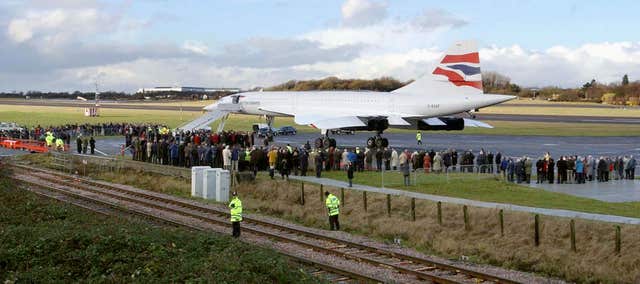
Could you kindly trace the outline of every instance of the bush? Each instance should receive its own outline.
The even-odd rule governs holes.
[[[569,102],[577,101],[580,99],[578,95],[574,93],[563,93],[558,95],[556,100],[559,101],[571,101]]]

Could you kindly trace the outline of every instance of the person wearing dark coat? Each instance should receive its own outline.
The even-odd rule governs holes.
[[[77,150],[78,154],[81,154],[82,152],[82,140],[80,136],[78,136],[76,140],[77,146]]]
[[[306,174],[308,167],[308,153],[306,149],[306,148],[300,151],[299,161],[300,165],[301,176],[306,176]]]
[[[516,182],[518,183],[522,183],[524,179],[523,178],[524,166],[521,160],[517,160],[515,164]]]
[[[347,170],[347,175],[349,183],[349,187],[352,187],[352,181],[354,177],[354,167],[352,163],[353,162],[349,162],[351,161],[347,162],[347,167],[346,172]]]
[[[602,182],[606,181],[606,177],[605,173],[608,172],[608,167],[607,163],[604,158],[600,158],[597,165],[598,172],[597,176],[597,180],[600,182]]]
[[[500,174],[501,170],[501,167],[500,167],[502,160],[502,156],[500,152],[497,152],[495,156],[495,160],[496,168],[497,173]]]
[[[377,149],[375,153],[376,163],[376,171],[380,171],[382,170],[383,158],[383,153],[382,149]]]
[[[554,182],[554,170],[555,163],[553,159],[551,158],[549,158],[548,163],[547,170],[548,168],[547,176],[548,174],[548,180],[549,184],[553,184]]]
[[[93,155],[95,152],[95,142],[96,142],[93,136],[91,137],[90,138],[89,143],[90,149],[90,153]]]
[[[290,165],[289,158],[287,157],[283,157],[281,161],[280,170],[280,172],[282,179],[286,179],[287,180],[289,179]]]
[[[383,156],[385,168],[387,171],[391,170],[391,164],[390,166],[392,151],[387,148],[385,148],[384,151]]]
[[[324,153],[323,151],[319,151],[319,152],[315,157],[315,161],[316,177],[319,178],[321,177],[322,168],[324,160]]]
[[[291,155],[291,167],[293,170],[294,175],[297,176],[300,168],[300,154],[297,148],[295,149],[294,149]]]
[[[494,173],[494,156],[492,152],[489,152],[486,156],[486,161],[488,173]]]
[[[544,160],[542,159],[538,159],[536,163],[537,178],[537,182],[535,183],[539,184],[544,182]]]

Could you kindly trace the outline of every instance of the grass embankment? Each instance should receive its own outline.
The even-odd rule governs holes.
[[[200,112],[190,112],[151,110],[106,109],[100,109],[100,117],[85,117],[83,108],[61,107],[23,106],[4,105],[0,105],[0,121],[6,121],[15,122],[22,125],[33,126],[39,125],[43,126],[58,125],[62,125],[70,123],[92,123],[115,122],[152,123],[163,123],[167,124],[171,127],[175,127],[199,117],[202,113]]]
[[[437,195],[491,202],[504,203],[535,207],[569,210],[640,218],[640,202],[634,202],[612,203],[560,193],[537,189],[512,183],[503,182],[501,178],[490,175],[464,174],[450,174],[448,178],[446,174],[427,174],[419,173],[415,179],[417,183],[410,186],[404,186],[402,174],[398,172],[384,172],[384,183],[385,187]],[[354,174],[354,183],[372,186],[381,187],[382,181],[381,173],[375,172],[364,172]],[[330,171],[332,172],[323,172],[323,177],[344,181],[347,181],[346,174],[342,172]],[[414,172],[411,176],[412,184],[414,180]]]
[[[137,123],[154,123],[165,124],[171,127],[177,127],[200,116],[201,112],[153,110],[107,109],[101,109],[100,117],[90,118],[83,116],[83,108],[0,105],[0,121],[10,121],[30,126],[41,125],[60,125],[70,123],[132,122]],[[513,122],[504,121],[486,121],[495,127],[493,129],[469,127],[462,131],[447,132],[443,131],[427,131],[426,135],[446,133],[488,135],[531,135],[554,136],[634,136],[640,133],[640,125],[634,125],[582,123]],[[264,122],[259,116],[251,115],[231,115],[225,125],[225,129],[242,130],[251,130],[254,123]],[[278,127],[289,125],[293,125],[301,132],[317,132],[317,130],[305,125],[296,125],[291,117],[278,117],[273,126]],[[387,132],[396,133],[415,133],[415,130],[407,130],[391,129]],[[218,121],[210,125],[213,129],[217,129]],[[523,114],[527,111],[519,109],[519,114]]]
[[[410,199],[402,197],[392,197],[392,217],[386,217],[386,195],[367,193],[368,210],[364,212],[362,192],[347,190],[342,204],[340,218],[341,226],[345,231],[391,242],[396,237],[401,238],[404,245],[426,253],[457,259],[464,255],[474,262],[484,263],[557,277],[581,283],[636,283],[640,276],[640,227],[622,225],[622,255],[617,255],[614,250],[614,228],[613,224],[576,220],[576,230],[577,252],[570,252],[569,219],[541,216],[541,244],[538,248],[533,245],[533,218],[531,214],[506,211],[504,215],[504,236],[501,237],[497,210],[469,207],[471,229],[466,231],[462,215],[462,206],[443,203],[443,225],[438,225],[436,203],[422,200],[416,200],[416,222],[410,221]],[[255,183],[243,183],[235,189],[239,192],[245,211],[283,218],[306,226],[327,229],[327,220],[319,186],[314,184],[305,184],[305,206],[300,205],[300,183],[269,179],[261,174]],[[191,187],[185,180],[162,177],[156,185],[149,186],[148,180],[153,180],[158,175],[139,173],[129,173],[136,178],[115,174],[103,173],[96,176],[114,182],[121,182],[147,189],[187,196]],[[335,194],[340,198],[340,189],[323,187]],[[479,185],[491,183],[476,181]],[[162,184],[168,185],[167,189],[162,188]]]
[[[149,283],[201,282],[208,283],[316,283],[320,280],[302,272],[274,251],[241,243],[228,237],[201,232],[192,232],[177,228],[166,228],[136,221],[119,219],[96,214],[68,205],[55,202],[16,188],[3,180],[0,184],[0,260],[0,281],[7,283],[67,283],[72,282]]]
[[[502,105],[500,106],[484,108],[480,111],[480,114],[486,113],[491,114],[515,114],[538,115],[548,115],[571,116],[593,116],[616,117],[640,117],[640,109],[636,108],[627,109],[605,108],[596,108],[587,106],[578,108],[576,107],[569,107],[565,108],[561,107],[551,107],[542,105],[533,107],[525,106],[516,107],[516,106]]]

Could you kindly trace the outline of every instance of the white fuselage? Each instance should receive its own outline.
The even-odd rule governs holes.
[[[514,98],[510,96],[482,94],[483,95],[469,95],[438,97],[434,96],[418,96],[410,94],[404,94],[384,92],[358,91],[307,91],[291,92],[285,91],[283,92],[251,92],[241,93],[223,98],[215,104],[205,107],[208,111],[215,109],[237,113],[276,116],[294,116],[298,114],[311,113],[329,116],[387,116],[410,117],[433,117],[451,115],[496,104]]]

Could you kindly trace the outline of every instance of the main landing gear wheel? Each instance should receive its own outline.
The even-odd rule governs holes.
[[[337,145],[337,143],[335,139],[327,137],[320,137],[322,138],[317,138],[314,142],[315,147],[320,149],[323,148],[336,147]]]
[[[367,139],[367,144],[366,144],[368,148],[374,148],[375,146],[375,137],[371,137]]]

